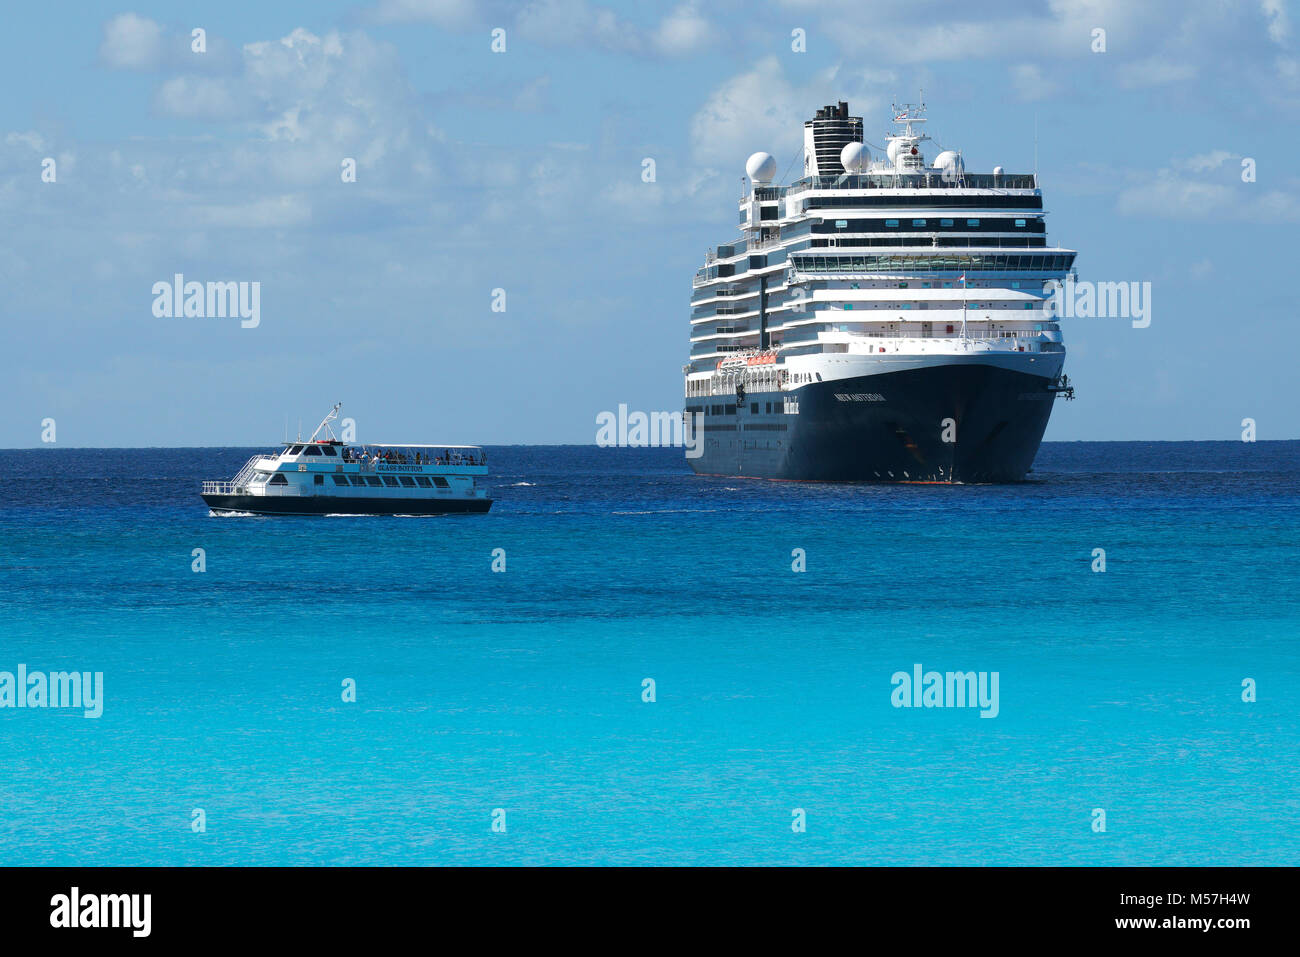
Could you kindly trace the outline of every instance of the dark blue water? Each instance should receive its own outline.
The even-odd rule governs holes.
[[[0,864],[327,864],[468,863],[1295,864],[1300,858],[1300,595],[1300,443],[1049,443],[1028,483],[1012,487],[806,485],[692,477],[676,450],[509,447],[489,450],[496,504],[489,515],[427,518],[214,518],[196,495],[202,478],[229,478],[256,449],[0,451],[4,488],[0,513],[0,669],[102,671],[103,716],[65,709],[0,708]],[[928,670],[998,673],[997,717],[967,707],[894,708],[892,675]],[[206,572],[192,572],[193,549],[205,549]],[[492,572],[493,550],[505,549],[506,572]],[[792,572],[793,550],[805,552],[806,572]],[[655,680],[656,701],[642,701],[645,678]],[[493,810],[504,809],[505,833],[492,830]],[[793,831],[794,809],[803,809],[807,832]],[[1245,679],[1256,684],[1257,701],[1242,701]],[[1093,572],[1096,548],[1105,549],[1106,571]],[[356,682],[357,701],[342,700],[346,679]]]

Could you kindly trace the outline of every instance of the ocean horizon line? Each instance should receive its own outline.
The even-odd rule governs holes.
[[[119,451],[241,449],[258,449],[270,447],[272,443],[192,446],[152,445],[121,445],[81,446],[50,443],[31,446],[0,446],[0,451]],[[1300,437],[1277,439],[1257,439],[1251,442],[1244,442],[1240,439],[1072,439],[1044,440],[1041,444],[1045,446],[1080,445],[1085,444],[1106,445],[1167,444],[1171,445],[1214,444],[1271,444],[1300,443]],[[487,443],[474,443],[477,448],[609,448],[595,443]],[[674,446],[617,446],[618,450],[629,451],[674,448]],[[351,442],[347,445],[378,445],[382,443]],[[454,447],[455,443],[448,443],[447,447]]]

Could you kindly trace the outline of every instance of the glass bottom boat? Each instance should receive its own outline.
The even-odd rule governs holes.
[[[285,442],[281,453],[253,456],[231,481],[204,481],[201,496],[214,513],[247,513],[267,515],[383,514],[388,515],[421,515],[489,511],[492,501],[479,481],[487,475],[486,454],[477,446],[394,443],[348,445],[335,438],[329,423],[339,416],[340,403],[332,409],[309,440]]]

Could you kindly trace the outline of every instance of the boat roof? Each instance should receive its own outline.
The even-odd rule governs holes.
[[[438,443],[439,444],[426,444],[395,442],[354,442],[349,444],[355,447],[427,448],[432,449],[481,449],[481,446]],[[298,445],[337,445],[341,446],[347,444],[337,440],[305,440],[299,439],[281,443],[287,447]]]

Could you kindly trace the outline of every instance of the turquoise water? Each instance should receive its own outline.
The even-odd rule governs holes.
[[[1009,488],[803,485],[692,477],[674,450],[492,448],[495,507],[487,517],[290,519],[212,518],[196,495],[199,480],[233,475],[253,449],[0,451],[9,494],[0,515],[1,669],[102,671],[106,702],[97,720],[69,710],[0,708],[0,864],[1294,864],[1300,861],[1299,443],[1254,443],[1078,443],[1045,445],[1030,483]],[[923,668],[999,673],[999,712],[989,720],[971,708],[893,708],[891,675]],[[192,572],[192,549],[206,549],[206,572]],[[791,571],[793,549],[806,551],[806,572]],[[1258,701],[1242,702],[1245,678],[1257,682]],[[1106,572],[1092,571],[1094,548],[1106,549]],[[806,833],[791,830],[794,808],[805,810]],[[1106,832],[1093,832],[1093,809],[1106,810]],[[356,702],[341,700],[344,679],[356,681]],[[496,548],[506,550],[506,572],[491,571]],[[657,701],[642,701],[644,678],[654,679]],[[205,811],[206,831],[191,829],[194,808]],[[496,808],[505,809],[505,833],[491,829]]]

